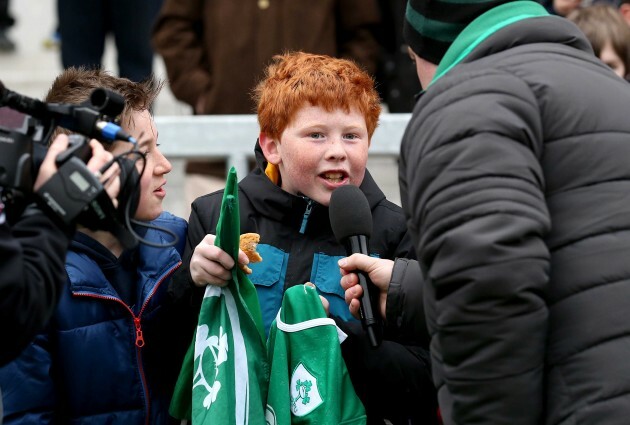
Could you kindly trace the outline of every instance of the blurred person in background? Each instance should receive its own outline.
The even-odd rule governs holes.
[[[618,75],[622,78],[627,78],[630,70],[630,29],[619,12],[611,5],[601,3],[573,11],[567,18],[576,24],[589,40],[596,56],[612,69]]]
[[[630,26],[630,0],[620,0],[618,6],[618,10],[627,24]]]
[[[165,0],[153,32],[153,45],[164,60],[171,89],[176,98],[190,105],[195,114],[254,114],[256,109],[250,95],[268,63],[274,55],[292,50],[352,59],[372,75],[376,72],[381,50],[375,35],[381,22],[377,0],[280,1],[276,0],[261,0],[246,2],[223,0],[208,2],[200,0]],[[224,160],[210,161],[191,161],[187,163],[186,199],[188,205],[197,197],[224,187],[226,168]]]
[[[575,10],[582,6],[583,0],[544,0],[542,3],[550,14],[565,17]]]
[[[110,33],[114,38],[117,52],[118,76],[137,82],[143,81],[152,73],[154,56],[150,41],[151,28],[161,5],[161,0],[110,0],[104,1],[58,0],[58,12],[59,34],[61,41],[61,56],[62,64],[65,69],[72,67],[101,68],[106,38]]]
[[[390,113],[402,113],[411,112],[420,88],[414,65],[409,60],[408,47],[402,37],[401,29],[403,25],[407,0],[379,0],[382,21],[379,39],[383,50],[375,78],[377,82],[377,88]]]
[[[8,36],[7,32],[9,28],[15,24],[15,20],[9,13],[9,0],[0,0],[0,53],[5,52],[13,52],[16,48],[15,44]]]

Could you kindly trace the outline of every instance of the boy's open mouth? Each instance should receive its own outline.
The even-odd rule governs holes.
[[[321,177],[332,183],[339,183],[343,182],[346,178],[347,176],[345,173],[341,172],[328,172],[320,174]]]

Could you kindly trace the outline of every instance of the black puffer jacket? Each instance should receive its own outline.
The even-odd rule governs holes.
[[[435,383],[446,424],[628,424],[630,415],[630,317],[630,86],[594,57],[586,40],[571,22],[553,16],[526,19],[503,28],[475,47],[468,56],[428,88],[416,107],[403,141],[400,172],[403,205],[427,282],[424,294],[430,331]]]
[[[66,280],[64,265],[65,256],[75,227],[62,228],[38,208],[32,205],[10,226],[5,217],[4,206],[0,200],[0,339],[2,345],[0,351],[0,367],[16,357],[43,328],[54,312]]]

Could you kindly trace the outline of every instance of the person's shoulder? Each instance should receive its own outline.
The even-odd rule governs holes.
[[[377,222],[380,216],[383,218],[387,218],[393,221],[398,221],[405,222],[405,217],[403,209],[399,206],[385,198],[384,198],[377,203],[372,212],[376,219],[375,222]]]
[[[84,251],[79,252],[70,248],[66,254],[65,269],[69,284],[68,288],[83,287],[83,286],[92,287],[100,287],[105,285],[103,275],[101,269],[94,256]]]
[[[204,208],[208,206],[212,206],[218,203],[219,205],[221,202],[223,197],[224,189],[220,189],[218,190],[201,196],[195,199],[192,204],[192,209]]]
[[[152,221],[152,223],[157,224],[164,224],[170,227],[175,228],[181,228],[185,230],[187,227],[187,222],[186,220],[167,211],[163,211],[157,218]]]
[[[188,222],[184,219],[164,210],[158,218],[152,221],[151,223],[159,227],[163,227],[171,231],[176,235],[179,242],[176,244],[176,248],[179,253],[183,252],[183,241],[185,240],[188,227]]]
[[[369,203],[373,214],[376,212],[383,212],[394,215],[404,215],[402,208],[389,200],[374,179],[370,171],[366,169],[363,183],[360,187]]]
[[[404,214],[403,211],[402,207],[392,202],[388,199],[386,198],[382,198],[376,206],[376,208],[383,208],[393,213],[400,214]]]

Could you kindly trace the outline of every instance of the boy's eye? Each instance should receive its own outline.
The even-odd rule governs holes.
[[[311,133],[309,137],[316,139],[322,138],[324,137],[323,133]]]
[[[347,139],[353,140],[359,137],[355,134],[346,134],[344,137]]]

